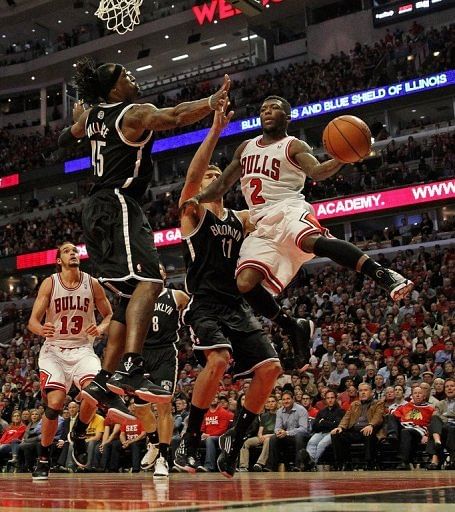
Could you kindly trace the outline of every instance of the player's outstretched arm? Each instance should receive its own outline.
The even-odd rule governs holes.
[[[113,314],[111,305],[102,287],[99,282],[95,279],[91,277],[93,288],[95,305],[97,309],[103,318],[102,322],[98,325],[94,324],[89,325],[86,330],[87,334],[94,336],[100,336],[105,333],[106,333],[110,323]]]
[[[135,128],[141,128],[145,130],[155,130],[159,131],[171,129],[192,124],[204,118],[212,111],[221,109],[226,98],[230,87],[230,79],[228,75],[225,75],[223,84],[211,97],[189,102],[183,102],[172,108],[167,108],[159,109],[153,105],[149,104],[141,105],[134,109],[132,115],[126,118],[128,124]]]
[[[341,170],[342,167],[347,164],[334,159],[331,159],[325,162],[321,163],[312,155],[311,148],[303,141],[294,140],[291,145],[290,150],[290,155],[300,166],[305,174],[317,181],[322,181],[329,178]]]
[[[61,133],[58,140],[58,146],[63,148],[72,146],[77,144],[79,140],[86,135],[85,128],[86,120],[91,109],[85,109],[83,102],[79,101],[74,104],[73,109],[73,125],[69,127],[64,128]]]
[[[30,318],[27,327],[33,333],[43,337],[52,336],[55,332],[55,328],[52,323],[48,322],[42,325],[41,322],[49,305],[52,291],[52,278],[48,276],[42,283],[39,289],[37,297],[34,302]]]
[[[244,141],[237,149],[234,154],[233,160],[231,162],[226,168],[220,177],[201,192],[194,197],[194,202],[199,203],[209,203],[221,199],[224,195],[234,184],[241,176],[241,167],[240,158],[245,146],[248,141]]]
[[[229,123],[234,113],[233,111],[226,114],[229,104],[228,99],[224,99],[220,110],[215,111],[212,125],[207,135],[196,152],[189,166],[185,179],[185,183],[180,196],[179,203],[179,207],[187,200],[195,195],[199,192],[204,175],[210,163],[216,145],[222,132]]]

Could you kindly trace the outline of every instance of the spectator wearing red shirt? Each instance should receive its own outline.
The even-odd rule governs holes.
[[[300,404],[304,406],[307,411],[310,423],[315,419],[319,411],[319,409],[318,409],[312,405],[312,399],[310,395],[306,393],[303,393]]]
[[[435,410],[426,400],[424,391],[421,387],[417,386],[412,390],[412,401],[395,409],[392,414],[387,416],[387,437],[390,439],[399,439],[399,448],[398,457],[401,462],[396,468],[400,470],[410,470],[409,463],[411,459],[411,454],[415,453],[416,449],[419,444],[426,444],[428,440],[428,430],[432,416]]]
[[[11,457],[12,453],[12,448],[14,444],[18,444],[22,439],[24,435],[26,428],[25,424],[22,423],[21,418],[21,411],[14,411],[12,415],[12,421],[10,425],[4,430],[3,434],[0,439],[0,466],[6,458],[7,461]]]
[[[205,461],[203,466],[201,465],[198,466],[198,471],[207,472],[214,472],[216,467],[216,457],[219,437],[227,431],[235,415],[230,411],[222,407],[219,403],[219,395],[213,399],[213,400],[207,413],[205,414],[201,429],[202,433],[201,439],[206,448]]]
[[[111,457],[115,457],[114,452],[126,459],[122,466],[126,463],[126,467],[132,466],[132,472],[140,472],[140,464],[143,453],[145,450],[145,439],[146,433],[142,424],[138,419],[135,423],[124,424],[121,426],[119,440],[114,440],[115,446]],[[115,461],[110,463],[116,465]]]
[[[352,385],[348,387],[346,391],[340,394],[338,398],[341,406],[345,411],[349,410],[349,409],[351,405],[354,401],[358,400],[358,392],[357,388],[353,385]]]

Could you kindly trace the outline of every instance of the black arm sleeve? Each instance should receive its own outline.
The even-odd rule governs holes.
[[[58,142],[58,146],[64,148],[73,146],[77,145],[79,139],[74,136],[71,131],[71,127],[67,127],[62,130],[62,131],[59,137]]]

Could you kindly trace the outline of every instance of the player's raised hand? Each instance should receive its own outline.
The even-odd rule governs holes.
[[[228,111],[230,103],[229,99],[225,98],[224,100],[219,100],[223,107],[219,110],[215,110],[214,117],[212,125],[213,129],[220,133],[227,126],[234,115],[234,111]]]
[[[50,322],[46,322],[42,327],[41,332],[41,336],[46,337],[52,337],[55,333],[56,330],[54,325]]]
[[[224,76],[224,81],[222,85],[219,90],[212,95],[209,99],[209,105],[212,110],[221,110],[223,107],[224,101],[227,97],[230,88],[231,82],[229,77],[226,73]]]
[[[74,123],[78,122],[79,119],[83,113],[86,109],[85,108],[82,100],[77,101],[79,102],[74,103],[72,114],[73,120]]]
[[[101,334],[100,330],[99,330],[97,325],[92,323],[87,327],[86,332],[88,335],[96,337],[100,336]]]

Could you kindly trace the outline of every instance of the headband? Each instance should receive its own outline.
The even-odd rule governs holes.
[[[105,64],[100,66],[96,70],[96,75],[98,80],[100,91],[100,95],[103,99],[107,99],[108,94],[117,81],[123,69],[123,66],[119,64],[114,64],[114,68],[112,70],[112,64]]]

